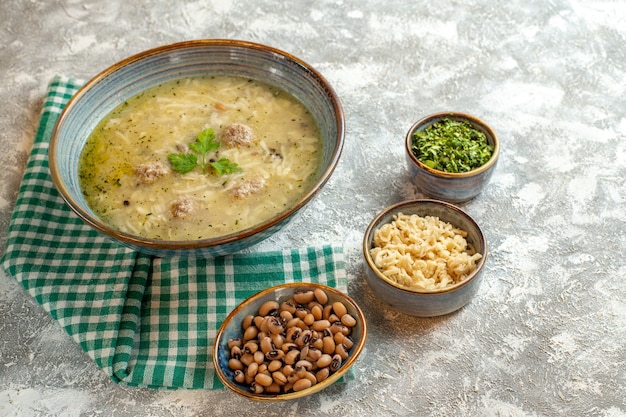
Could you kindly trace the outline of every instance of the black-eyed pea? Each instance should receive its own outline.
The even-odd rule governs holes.
[[[306,360],[307,356],[308,358],[309,349],[310,349],[309,345],[304,345],[300,351],[299,359],[302,360]]]
[[[288,320],[287,319],[285,326],[287,330],[291,329],[292,328],[299,328],[298,323],[300,319],[298,317],[294,317]]]
[[[311,312],[316,320],[322,320],[323,318],[323,310],[322,306],[318,305],[316,305],[312,307]]]
[[[311,385],[313,385],[317,383],[317,380],[315,374],[312,372],[309,371],[305,373],[304,378],[309,380],[310,382],[311,380]]]
[[[253,354],[254,362],[254,363],[261,364],[265,361],[265,356],[262,351],[258,350]]]
[[[243,344],[243,342],[241,338],[231,338],[233,339],[229,339],[228,344],[229,349],[231,349],[231,352],[233,347],[237,347],[241,348]]]
[[[280,318],[272,316],[270,316],[268,321],[267,322],[267,329],[270,335],[274,334],[278,335],[284,332],[284,327],[283,323]]]
[[[312,334],[311,330],[307,329],[303,330],[298,338],[295,342],[296,344],[300,346],[304,346],[308,345],[311,340],[312,336]]]
[[[269,327],[269,323],[272,318],[272,316],[263,316],[263,319],[258,327],[260,332],[261,332],[267,335],[268,334],[270,333]]]
[[[282,344],[281,349],[286,353],[287,353],[293,350],[299,349],[298,348],[298,347],[295,343],[286,341]]]
[[[330,363],[329,368],[332,373],[333,372],[337,371],[340,368],[343,361],[340,355],[336,354],[332,357],[331,365]]]
[[[260,342],[260,341],[267,337],[269,337],[269,333],[267,332],[259,331],[257,335],[256,340],[259,344]]]
[[[293,384],[294,383],[288,382],[283,386],[283,392],[288,393],[293,392]]]
[[[292,365],[288,364],[286,364],[282,369],[282,373],[287,377],[294,374],[295,372],[295,370]]]
[[[243,354],[243,353],[242,349],[238,346],[234,345],[230,350],[230,358],[236,359],[240,359]]]
[[[333,314],[332,304],[328,304],[324,306],[323,311],[322,318],[328,320],[329,318]]]
[[[244,330],[254,324],[254,315],[246,315],[242,321],[242,329]]]
[[[315,331],[320,332],[321,332],[326,329],[330,328],[331,324],[332,323],[328,320],[322,319],[316,321],[312,323],[312,327]]]
[[[254,376],[254,381],[258,384],[264,387],[266,387],[270,386],[273,382],[272,376],[264,373],[257,373],[255,377]]]
[[[303,359],[297,362],[294,367],[295,367],[296,370],[301,367],[303,367],[307,369],[308,370],[310,370],[312,367],[313,366],[311,362]]]
[[[297,370],[293,370],[295,371],[293,372],[287,376],[287,379],[288,383],[294,384],[296,382],[300,379],[301,379],[301,376],[300,376],[298,371]],[[306,371],[307,370],[303,371],[306,372]]]
[[[280,334],[274,334],[270,335],[270,337],[274,346],[279,349],[281,349],[285,342],[285,338],[282,333]]]
[[[261,316],[268,316],[277,314],[278,311],[280,306],[278,302],[273,300],[270,300],[265,302],[260,306],[258,310],[258,314]]]
[[[293,298],[294,301],[299,304],[305,305],[312,301],[315,297],[314,291],[309,288],[306,288],[302,287],[304,288],[299,288],[294,291]]]
[[[273,349],[268,352],[267,352],[265,356],[268,361],[278,360],[282,360],[284,358],[285,354],[282,350],[278,349]]]
[[[244,342],[247,341],[252,340],[256,338],[258,334],[258,328],[255,326],[250,326],[245,329],[243,337]]]
[[[309,312],[306,316],[302,319],[304,323],[308,326],[310,326],[315,322],[315,318],[313,314]]]
[[[264,392],[270,394],[279,394],[281,391],[281,386],[278,384],[274,382],[273,382],[270,386],[266,387]]]
[[[282,372],[280,371],[276,371],[272,373],[272,377],[275,383],[279,385],[280,386],[284,386],[288,382],[287,380],[287,376]]]
[[[333,312],[340,318],[345,314],[347,313],[347,309],[345,305],[341,302],[340,301],[332,302]]]
[[[317,287],[314,291],[314,295],[316,300],[322,305],[325,305],[328,301],[328,297],[326,293],[323,289]]]
[[[297,326],[303,330],[308,330],[309,328],[309,327],[304,321],[300,319],[297,323]]]
[[[291,342],[294,343],[298,340],[302,332],[301,328],[297,326],[293,326],[295,327],[289,327],[286,333],[286,337],[285,338],[287,342]]]
[[[266,363],[263,363],[258,365],[258,373],[263,373],[268,374],[267,365]]]
[[[347,359],[349,355],[348,350],[350,350],[346,348],[344,344],[339,344],[336,346],[335,353],[339,355],[342,359],[343,360]]]
[[[228,365],[231,370],[243,370],[244,368],[244,364],[238,359],[231,358],[228,362]]]
[[[342,341],[342,343],[348,350],[352,348],[354,344],[354,342],[350,335],[344,335],[344,337]]]
[[[254,383],[254,376],[248,376],[246,373],[245,375],[245,384],[249,386],[253,383]]]
[[[339,332],[343,333],[345,335],[349,333],[349,329],[339,321],[340,322],[335,322],[331,324],[330,330],[333,335]]]
[[[325,336],[323,339],[323,345],[322,352],[327,354],[331,354],[335,352],[336,345],[333,337],[331,336]]]
[[[332,360],[332,356],[329,354],[323,353],[317,361],[316,364],[318,368],[325,368],[327,367],[331,364]]]
[[[328,319],[331,323],[340,322],[340,319],[336,314],[332,313],[328,318]]]
[[[306,378],[302,378],[294,382],[293,387],[294,392],[298,392],[311,387],[313,385],[312,381]]]
[[[313,363],[317,361],[323,354],[321,350],[311,347],[309,347],[308,355],[305,359]]]
[[[296,304],[292,301],[286,301],[282,303],[280,307],[280,311],[284,311],[288,312],[292,315],[294,315],[296,311]]]
[[[317,338],[311,342],[311,346],[319,350],[322,350],[323,346],[323,338],[319,337]]]
[[[355,326],[356,326],[357,323],[355,318],[351,315],[347,313],[341,317],[341,323],[346,326],[351,328]]]
[[[295,316],[302,320],[304,319],[309,312],[308,310],[301,306],[298,306],[296,310]]]
[[[241,370],[235,370],[234,375],[234,380],[238,383],[243,384],[245,381],[245,375],[243,371]]]
[[[264,337],[261,341],[260,339],[259,347],[261,351],[265,354],[274,348],[271,338],[267,337]]]
[[[276,359],[271,361],[270,362],[267,366],[268,371],[272,373],[273,373],[279,370],[283,367],[283,362],[280,360]]]
[[[241,356],[240,360],[244,366],[249,366],[253,361],[254,363],[254,355],[250,353],[245,353]]]
[[[295,376],[299,379],[305,378],[304,377],[308,371],[307,372],[306,368],[296,368]],[[295,382],[294,380],[293,382]]]
[[[294,365],[300,358],[300,352],[301,351],[293,349],[295,350],[288,351],[285,355],[284,360],[285,364],[292,365]]]
[[[256,315],[253,320],[253,325],[260,329],[263,321],[265,318],[264,316]]]
[[[279,313],[279,317],[285,321],[286,323],[290,321],[294,317],[293,314],[288,311],[287,311],[284,310]]]
[[[262,394],[264,391],[264,387],[261,385],[253,381],[250,385],[250,391],[255,394]]]
[[[255,377],[258,372],[259,366],[260,365],[255,362],[254,362],[248,366],[245,371],[247,376],[254,377]]]
[[[338,332],[333,335],[334,340],[336,345],[343,343],[343,342],[346,337],[346,336],[342,334],[344,333]]]
[[[330,371],[328,367],[326,367],[318,370],[315,375],[318,383],[323,381],[323,380],[327,379],[330,374]]]

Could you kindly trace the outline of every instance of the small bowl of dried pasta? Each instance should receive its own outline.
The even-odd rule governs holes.
[[[422,199],[402,202],[386,208],[375,217],[366,230],[363,242],[363,254],[365,258],[365,278],[375,295],[395,309],[409,315],[421,317],[433,317],[452,313],[469,303],[479,288],[488,252],[486,239],[478,224],[466,212],[451,204],[440,200]]]
[[[336,289],[325,285],[313,283],[293,282],[268,288],[250,297],[234,309],[223,322],[217,334],[213,351],[213,361],[217,376],[226,387],[237,394],[252,400],[267,402],[285,401],[300,398],[323,390],[342,378],[354,363],[364,348],[367,335],[367,326],[364,314],[357,304],[347,295]]]

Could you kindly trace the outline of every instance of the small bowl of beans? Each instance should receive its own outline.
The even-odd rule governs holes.
[[[233,310],[223,322],[217,334],[213,351],[213,361],[217,375],[225,386],[240,395],[256,401],[279,401],[295,399],[318,392],[342,378],[357,359],[364,347],[367,333],[366,320],[360,308],[349,296],[331,287],[313,283],[288,283],[266,289],[248,298]]]
[[[405,155],[412,182],[426,197],[454,203],[465,202],[477,196],[489,182],[497,163],[500,147],[499,140],[493,129],[484,121],[472,115],[458,112],[441,112],[424,117],[412,125],[405,137]]]
[[[486,238],[475,220],[455,205],[439,200],[421,199],[398,203],[383,210],[369,224],[363,240],[364,270],[366,280],[376,296],[396,310],[409,315],[421,317],[433,317],[451,313],[468,304],[478,291],[488,253]]]

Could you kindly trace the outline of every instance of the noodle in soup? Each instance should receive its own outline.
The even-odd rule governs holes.
[[[181,241],[213,238],[238,232],[269,220],[292,206],[309,188],[321,163],[323,145],[318,125],[306,107],[290,94],[275,87],[250,79],[227,76],[204,76],[179,79],[154,87],[123,103],[102,120],[88,139],[81,156],[79,175],[83,192],[90,207],[104,221],[120,231],[152,239]],[[178,172],[169,155],[196,154],[191,144],[206,129],[212,129],[217,147],[206,154],[206,162],[227,161],[238,168],[220,175],[215,169],[193,169],[184,173]],[[203,155],[196,155],[201,163]]]

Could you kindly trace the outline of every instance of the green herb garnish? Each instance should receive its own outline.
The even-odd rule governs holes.
[[[451,173],[467,172],[482,166],[490,159],[493,152],[493,146],[489,144],[485,135],[480,131],[474,128],[470,123],[463,121],[458,121],[445,118],[427,127],[422,131],[418,131],[413,134],[411,145],[411,151],[421,162],[433,169]]]
[[[214,129],[208,128],[199,133],[195,141],[189,144],[189,148],[196,153],[177,153],[169,154],[168,158],[174,170],[182,174],[189,172],[199,166],[204,173],[211,167],[217,176],[236,172],[240,170],[239,166],[235,163],[226,158],[221,158],[218,160],[209,157],[209,153],[218,149],[221,143],[215,137]]]

